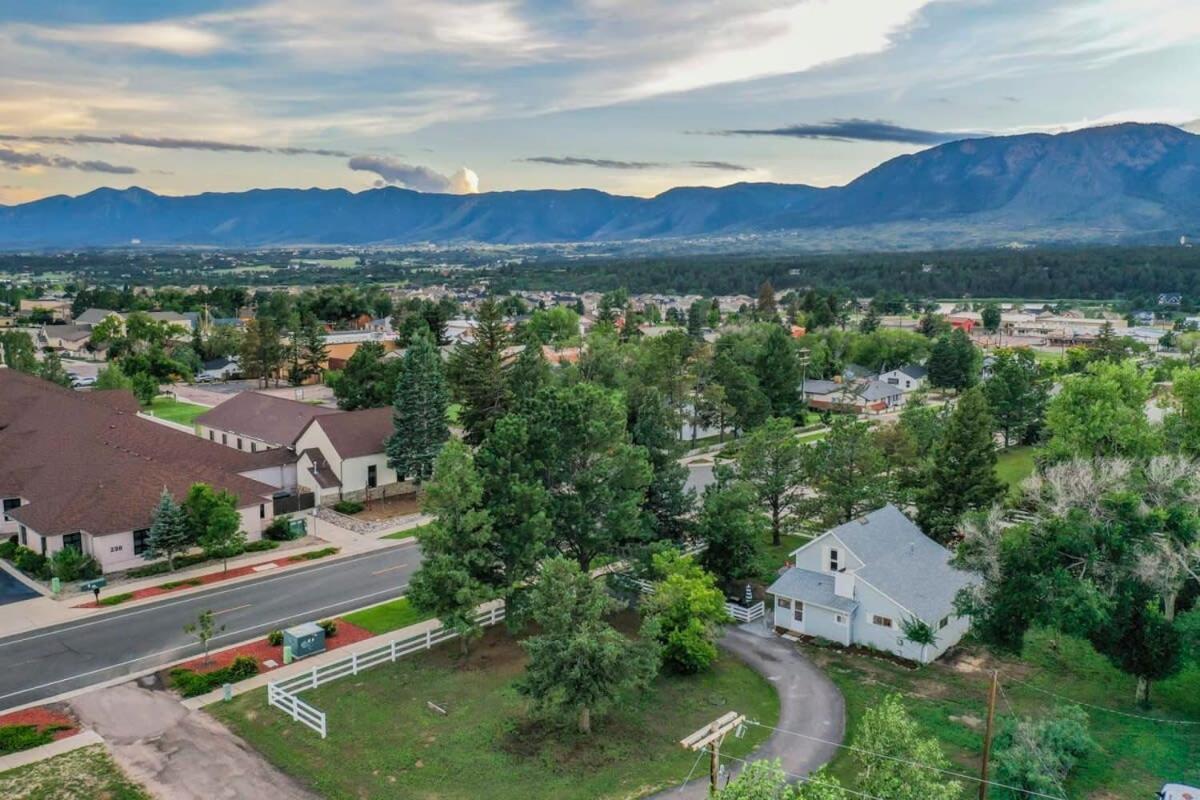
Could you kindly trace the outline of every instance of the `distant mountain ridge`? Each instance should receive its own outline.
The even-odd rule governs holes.
[[[591,189],[488,192],[475,195],[426,194],[389,186],[355,193],[342,189],[268,189],[174,197],[139,189],[99,189],[77,197],[55,196],[15,206],[0,206],[0,248],[119,247],[137,239],[144,245],[264,246],[294,244],[398,244],[418,242],[520,244],[568,242],[600,242],[745,234],[775,234],[852,241],[859,232],[946,245],[997,242],[1019,235],[1031,241],[1120,241],[1158,236],[1164,240],[1200,229],[1200,137],[1171,126],[1130,123],[1058,134],[1029,134],[956,141],[887,161],[844,186],[827,188],[769,183],[741,183],[719,188],[680,187],[650,198],[613,195]]]

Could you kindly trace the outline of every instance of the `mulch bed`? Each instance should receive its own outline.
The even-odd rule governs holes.
[[[264,637],[211,655],[207,665],[202,656],[172,668],[185,668],[201,673],[205,673],[229,666],[239,656],[249,656],[257,659],[261,671],[269,670],[264,661],[273,660],[278,667],[283,665],[283,646],[270,646]],[[374,637],[372,632],[337,618],[337,633],[331,638],[326,638],[326,650],[334,650],[361,642]]]
[[[52,734],[54,740],[59,740],[80,733],[79,723],[60,706],[41,706],[0,715],[0,726],[17,725],[34,725],[40,730],[49,726],[68,726],[63,730],[57,731]]]
[[[126,602],[162,595],[188,588],[216,583],[251,574],[257,574],[256,569],[272,563],[277,568],[314,560],[315,559],[304,559],[300,554],[232,568],[225,572],[217,572],[186,578],[177,579],[182,585],[166,588],[161,585],[148,587],[131,592],[132,596]],[[113,607],[91,601],[86,603],[74,606],[71,608],[101,608]],[[165,583],[177,582],[168,574],[164,575]],[[266,574],[271,570],[261,570],[261,574]],[[119,586],[114,588],[119,590]]]

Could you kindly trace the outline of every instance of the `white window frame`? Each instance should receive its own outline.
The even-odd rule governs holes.
[[[877,614],[872,614],[872,623],[877,626],[891,629],[894,628],[894,622],[892,618]]]

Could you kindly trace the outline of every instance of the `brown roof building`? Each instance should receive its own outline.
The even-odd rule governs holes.
[[[0,369],[0,498],[5,506],[0,533],[18,536],[22,544],[49,555],[65,546],[74,546],[96,557],[107,572],[144,563],[145,534],[163,488],[181,501],[193,483],[202,482],[236,495],[248,539],[257,539],[272,516],[271,498],[277,487],[245,476],[272,462],[274,454],[252,455],[211,443],[139,415],[136,400],[126,391],[78,393],[11,369]]]
[[[254,452],[269,448],[291,447],[308,424],[318,416],[342,414],[339,410],[251,391],[238,394],[196,418],[197,433],[202,437],[238,450]]]

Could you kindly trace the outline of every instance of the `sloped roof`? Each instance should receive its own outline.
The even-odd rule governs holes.
[[[851,391],[857,396],[868,402],[872,402],[901,394],[901,390],[897,386],[876,380],[869,380],[852,386]]]
[[[978,577],[951,566],[952,553],[928,537],[893,504],[884,507],[826,532],[840,539],[864,565],[855,574],[884,593],[926,622],[935,623],[942,617],[952,612],[954,599],[961,589],[978,581]]]
[[[279,446],[291,446],[306,426],[317,416],[346,413],[338,410],[250,391],[240,393],[196,418],[196,423],[220,430],[242,435]]]
[[[345,459],[375,454],[383,452],[386,441],[394,431],[391,407],[382,407],[341,413],[319,417],[310,424],[319,425],[341,458]]]
[[[97,325],[109,316],[113,315],[122,316],[117,312],[109,309],[89,308],[79,315],[75,320],[76,323],[82,325]]]
[[[923,366],[914,364],[909,364],[896,368],[895,370],[915,380],[925,378],[928,374],[928,369]]]
[[[798,568],[790,568],[767,589],[769,594],[779,595],[850,614],[859,606],[858,601],[837,595],[834,590],[834,575]]]
[[[202,482],[238,495],[240,508],[262,502],[272,494],[275,488],[239,474],[259,466],[257,458],[138,416],[136,400],[124,390],[78,393],[11,369],[0,369],[0,496],[22,496],[28,503],[8,514],[38,533],[53,535],[78,531],[99,535],[146,528],[163,487],[181,501],[193,483]]]

